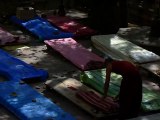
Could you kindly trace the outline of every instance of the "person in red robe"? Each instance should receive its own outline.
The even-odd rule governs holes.
[[[118,96],[119,110],[120,119],[125,119],[134,117],[138,116],[138,115],[140,111],[142,99],[142,81],[140,73],[138,69],[135,65],[128,61],[120,61],[114,60],[110,58],[106,59],[106,61],[107,66],[106,69],[106,80],[104,86],[104,99],[107,95],[108,89],[109,88],[109,84],[110,80],[111,72],[113,72],[122,76],[122,78],[123,78],[121,82],[120,89]]]

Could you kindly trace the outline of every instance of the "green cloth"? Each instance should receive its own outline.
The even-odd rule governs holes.
[[[87,85],[91,87],[100,93],[103,94],[103,90],[105,81],[105,77],[106,71],[105,69],[100,69],[98,70],[94,70],[82,72],[80,76],[81,82],[82,82]],[[158,93],[152,90],[146,89],[148,88],[143,87],[143,92],[142,107],[144,111],[160,110],[160,93]],[[114,73],[111,73],[111,79],[110,81],[108,95],[114,97],[117,95],[118,95],[120,89],[121,79],[122,81],[122,76]]]

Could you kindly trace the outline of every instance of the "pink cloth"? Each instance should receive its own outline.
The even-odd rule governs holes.
[[[80,44],[75,41],[74,39],[70,38],[63,38],[65,39],[61,39],[45,40],[44,42],[55,50],[61,54],[67,59],[70,61],[76,66],[80,69],[84,71],[84,70],[88,70],[102,68],[104,67],[104,64],[105,60],[97,55],[91,52],[85,48]]]
[[[25,43],[29,41],[30,40],[28,40],[24,37],[20,36],[22,37],[15,36],[7,31],[3,29],[0,27],[0,45],[7,45],[21,43]]]
[[[0,45],[5,45],[6,43],[15,41],[14,37],[15,36],[10,33],[6,31],[1,28],[0,29]]]
[[[78,91],[76,94],[76,96],[82,99],[96,108],[97,110],[102,111],[107,113],[111,113],[116,112],[118,111],[119,107],[118,103],[114,102],[112,98],[110,97],[105,98],[107,99],[103,99],[98,95],[92,91]]]
[[[88,36],[90,36],[96,34],[96,31],[92,29],[87,26],[85,26],[68,17],[64,16],[49,16],[48,15],[47,20],[58,27],[67,32],[69,32],[74,33],[75,37]]]

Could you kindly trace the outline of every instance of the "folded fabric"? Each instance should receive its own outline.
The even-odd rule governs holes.
[[[0,45],[4,46],[2,45],[8,45],[20,43],[25,43],[29,41],[29,40],[24,37],[20,36],[18,36],[14,35],[0,27]]]
[[[0,57],[1,55],[0,59],[1,63],[0,61],[0,75],[6,76],[5,77],[9,80],[15,81],[19,81],[23,80],[26,81],[34,79],[36,79],[44,81],[46,80],[48,76],[48,72],[44,70],[40,69],[36,69],[36,68],[28,64],[23,61],[20,61],[22,60],[16,58],[4,51],[0,49]]]
[[[143,80],[143,96],[141,105],[144,112],[159,110],[160,110],[160,99],[159,97],[160,95],[159,90],[160,92],[159,86],[157,86],[154,82],[148,81],[144,82]],[[104,86],[106,75],[106,70],[104,69],[100,69],[102,70],[94,70],[86,71],[81,73],[81,81],[85,84],[89,85],[90,86],[97,91],[103,94],[104,92],[103,88]],[[113,97],[117,96],[120,90],[120,88],[122,77],[120,75],[113,73],[112,72],[111,77],[108,91],[108,95]]]
[[[92,36],[91,39],[93,43],[94,46],[98,49],[105,54],[110,54],[111,56],[114,55],[113,57],[116,56],[116,59],[119,58],[133,62],[137,63],[142,64],[155,61],[159,61],[160,60],[160,56],[139,46],[123,38],[122,38],[115,34],[112,34],[108,35],[100,35]]]
[[[102,111],[106,113],[110,113],[117,112],[119,107],[119,104],[113,101],[114,100],[110,97],[105,98],[107,99],[103,99],[94,92],[92,91],[86,91],[88,92],[84,91],[79,91],[76,93],[77,97],[78,97],[82,99],[88,103],[94,106],[98,110]]]
[[[45,97],[27,84],[20,84],[19,82],[11,81],[0,82],[0,104],[4,106],[7,109],[16,115],[19,119],[24,120],[65,120],[75,120],[75,118],[70,114],[66,112],[61,108],[54,103],[52,101]]]
[[[65,38],[63,39],[58,39],[46,40],[43,42],[47,43],[45,44],[52,48],[56,51],[58,52],[71,62],[81,70],[83,71],[86,70],[102,68],[104,67],[104,64],[105,60],[92,52],[87,49],[80,44],[75,41],[74,39],[70,38]]]
[[[89,36],[93,35],[97,33],[96,30],[94,30],[90,28],[89,27],[77,22],[77,21],[67,16],[55,16],[51,15],[53,16],[49,16],[48,15],[47,20],[56,26],[67,32],[70,32],[74,34],[74,37],[78,37]]]
[[[62,31],[58,29],[54,26],[52,25],[46,20],[42,18],[37,16],[30,20],[25,21],[25,20],[18,19],[16,16],[12,16],[11,19],[12,22],[19,25],[23,27],[29,31],[34,35],[38,37],[39,39],[43,41],[43,40],[56,39],[61,38],[65,38],[72,37],[73,35],[73,33],[65,32]]]

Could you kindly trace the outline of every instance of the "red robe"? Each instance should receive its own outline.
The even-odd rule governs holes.
[[[127,61],[113,61],[112,64],[112,72],[122,75],[123,79],[121,83],[119,95],[119,97],[120,113],[121,117],[133,117],[138,115],[141,106],[142,96],[142,82],[140,74],[137,68],[131,63]]]

